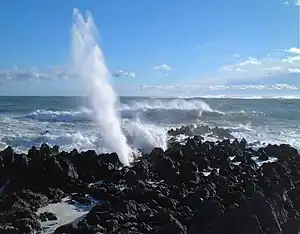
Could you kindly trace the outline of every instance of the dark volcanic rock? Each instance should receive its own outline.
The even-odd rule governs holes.
[[[55,214],[50,212],[43,212],[45,213],[41,213],[39,216],[40,220],[43,222],[57,220],[57,218]]]
[[[224,213],[224,208],[217,200],[213,199],[207,199],[202,202],[202,203],[199,208],[199,209],[198,213],[196,213],[193,219],[189,228],[189,233],[193,234],[194,233],[200,233],[209,231],[214,230],[216,231],[216,228],[220,228],[222,214]]]
[[[39,149],[32,147],[27,154],[17,154],[9,147],[0,153],[0,187],[6,184],[0,193],[0,233],[33,233],[41,230],[40,221],[56,220],[56,214],[46,212],[37,217],[36,210],[50,202],[59,202],[64,197],[69,197],[69,202],[83,206],[87,208],[94,204],[90,199],[90,195],[99,201],[86,216],[72,223],[64,225],[56,229],[55,233],[157,233],[181,233],[252,234],[296,233],[300,232],[300,158],[297,150],[288,145],[269,145],[258,150],[252,149],[245,139],[230,141],[230,132],[221,128],[197,127],[192,125],[169,131],[169,135],[185,134],[191,137],[186,139],[186,145],[174,141],[166,151],[156,147],[149,155],[145,155],[128,167],[123,167],[116,154],[98,154],[94,151],[79,152],[75,149],[71,152],[59,152],[59,148],[43,144]],[[195,134],[212,134],[223,140],[216,142],[204,142],[200,136],[192,137]],[[271,157],[277,157],[279,161],[258,166],[251,158],[257,158],[261,161],[266,161]]]
[[[21,231],[17,228],[12,226],[12,224],[3,224],[5,225],[0,224],[0,233],[3,234],[19,234],[20,232]]]
[[[168,133],[171,136],[176,136],[182,134],[188,136],[192,136],[197,135],[202,136],[206,135],[220,139],[225,139],[223,138],[232,139],[233,137],[231,134],[230,130],[218,127],[210,128],[210,127],[206,125],[194,126],[192,123],[191,125],[183,126],[179,128],[169,130]]]
[[[71,223],[69,224],[68,224],[61,226],[55,230],[54,234],[66,234],[71,233],[69,234],[73,233],[72,234],[80,233],[79,228],[76,223]],[[83,233],[82,231],[81,233]]]
[[[258,160],[265,161],[269,159],[269,157],[267,153],[262,149],[261,149],[258,151],[259,155]]]
[[[78,179],[78,175],[74,166],[68,159],[64,158],[49,157],[39,163],[32,161],[29,164],[29,171],[27,175],[27,186],[36,190],[44,190],[48,188],[65,188],[66,185],[74,182]]]
[[[38,220],[38,217],[31,208],[33,208],[30,205],[15,194],[11,194],[6,196],[1,202],[0,207],[0,229],[7,233],[10,231],[13,233],[17,230],[17,233],[33,233],[41,229],[40,224]]]
[[[78,173],[81,180],[88,182],[96,181],[105,179],[109,179],[113,173],[117,171],[121,165],[121,164],[115,153],[107,154],[97,155],[95,151],[90,150],[79,154],[76,150],[72,152],[71,160],[75,165]]]
[[[275,211],[274,206],[271,201],[268,200],[261,192],[257,192],[251,197],[250,201],[245,204],[245,210],[243,210],[245,216],[246,215],[251,214],[257,217],[261,226],[265,231],[267,233],[271,232],[272,233],[277,233],[281,231],[281,228],[278,221]]]

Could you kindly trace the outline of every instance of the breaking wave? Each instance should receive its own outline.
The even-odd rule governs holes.
[[[121,117],[125,119],[134,119],[138,118],[144,120],[158,123],[175,124],[195,120],[204,115],[221,115],[225,113],[213,109],[206,103],[200,100],[185,100],[181,99],[171,100],[159,100],[148,100],[131,102],[121,105],[119,109]],[[85,108],[78,109],[80,110],[72,111],[42,110],[36,110],[27,114],[23,117],[39,121],[56,122],[79,122],[92,121],[93,117],[93,113],[92,110]]]
[[[25,118],[27,118],[40,121],[55,122],[71,122],[84,121],[88,121],[92,120],[91,116],[92,112],[86,109],[81,109],[83,110],[75,111],[63,111],[43,110],[37,110],[25,115]]]
[[[147,99],[145,100],[133,101],[129,101],[129,103],[127,104],[123,104],[121,108],[121,109],[126,110],[138,110],[142,109],[153,110],[158,110],[162,109],[167,110],[197,110],[209,112],[213,112],[213,111],[209,105],[203,101],[199,100],[191,99],[190,100],[184,99]]]
[[[136,149],[140,149],[144,152],[151,150],[155,147],[167,148],[169,135],[167,130],[179,128],[193,124],[197,127],[192,131],[203,136],[208,140],[219,140],[227,131],[234,137],[240,139],[244,137],[248,142],[273,143],[289,143],[300,150],[299,101],[295,100],[259,100],[254,102],[246,100],[217,100],[211,99],[203,101],[198,99],[162,98],[129,97],[121,99],[118,109],[122,118],[122,129],[127,139],[128,144]],[[93,122],[94,114],[88,107],[80,108],[76,105],[63,104],[58,106],[41,99],[38,105],[25,107],[22,105],[13,112],[9,110],[7,115],[0,117],[0,149],[10,145],[23,152],[33,145],[38,146],[44,142],[51,145],[58,144],[64,150],[70,151],[74,148],[81,150],[94,149],[100,152],[107,152],[111,150],[101,136],[97,127]],[[171,135],[172,141],[174,137],[180,141],[190,135],[188,131],[175,136]],[[201,126],[207,125],[210,129],[203,132]]]

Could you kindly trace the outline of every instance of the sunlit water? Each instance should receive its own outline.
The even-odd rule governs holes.
[[[155,146],[166,147],[167,136],[166,131],[172,127],[177,127],[191,123],[208,125],[212,127],[217,126],[230,129],[235,137],[240,138],[244,137],[251,142],[258,141],[269,143],[288,143],[298,148],[300,144],[300,100],[268,100],[264,99],[256,100],[216,99],[167,99],[136,97],[121,97],[119,109],[121,117],[121,127],[129,143],[135,148],[144,148],[150,150]],[[88,102],[84,99],[76,97],[30,97],[26,98],[20,97],[0,97],[0,148],[10,144],[19,151],[27,151],[29,147],[46,142],[52,145],[57,144],[64,150],[71,150],[75,148],[82,150],[94,149],[99,152],[112,150],[103,138],[97,123],[93,122],[94,114],[89,108]]]

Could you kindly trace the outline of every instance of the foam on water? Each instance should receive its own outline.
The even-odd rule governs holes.
[[[0,117],[0,145],[1,149],[5,148],[9,144],[18,152],[26,152],[33,145],[38,146],[43,143],[47,143],[51,145],[60,145],[61,149],[69,151],[76,147],[79,150],[85,150],[94,149],[99,153],[113,151],[114,149],[109,146],[103,137],[95,123],[90,121],[64,121],[42,120],[35,118],[17,118],[5,116]],[[256,123],[247,118],[241,118],[233,119],[226,114],[225,116],[218,116],[213,119],[209,118],[199,121],[194,120],[195,125],[207,125],[211,127],[217,126],[231,130],[231,134],[235,137],[239,139],[245,138],[247,141],[252,142],[260,141],[261,144],[266,143],[280,144],[283,143],[289,144],[300,149],[300,127],[296,124],[292,125],[287,122],[284,124],[272,124],[272,119],[268,116],[260,115],[251,117],[255,119],[266,118],[266,123],[262,124],[257,121]],[[152,146],[165,148],[168,137],[166,133],[170,128],[180,127],[186,123],[169,124],[168,119],[160,122],[153,122],[149,116],[143,116],[143,118],[122,119],[121,127],[127,139],[128,144],[133,148],[142,149],[150,149]],[[177,136],[178,141],[182,141],[186,136]],[[210,137],[206,137],[207,140],[218,140]],[[69,111],[69,113],[81,111],[79,110]],[[67,116],[64,120],[73,118]],[[55,116],[56,119],[63,118]]]
[[[273,163],[277,161],[278,159],[274,157],[270,157],[269,159],[264,161],[260,160],[258,160],[258,157],[254,157],[252,158],[259,167],[266,163]]]
[[[286,143],[300,149],[299,100],[259,100],[255,101],[245,100],[218,100],[212,99],[204,101],[197,99],[163,98],[129,97],[123,97],[117,108],[121,113],[120,127],[130,148],[148,151],[152,147],[160,147],[165,148],[168,139],[167,130],[191,124],[209,126],[210,128],[219,127],[230,130],[232,135],[239,139],[245,138],[249,142],[258,147],[270,143],[277,144]],[[62,150],[70,151],[74,148],[81,150],[95,149],[98,153],[116,151],[106,140],[98,121],[93,121],[97,115],[93,109],[87,109],[92,106],[84,107],[76,105],[78,99],[55,98],[51,99],[37,98],[32,101],[37,104],[26,108],[23,103],[15,102],[16,97],[0,103],[3,109],[9,109],[0,118],[0,149],[4,149],[8,144],[18,151],[26,152],[33,145],[38,146],[43,143],[56,144],[60,146]],[[187,137],[183,135],[175,138],[179,141],[183,141]],[[205,139],[212,141],[219,140],[207,135]],[[80,105],[87,104],[81,100]],[[12,105],[17,111],[12,110]],[[4,106],[7,102],[8,108]]]
[[[217,110],[213,110],[208,104],[200,100],[191,100],[177,99],[171,100],[167,99],[163,100],[155,99],[150,99],[148,100],[131,100],[131,102],[119,104],[119,111],[121,115],[121,118],[133,119],[140,118],[145,119],[148,121],[174,124],[183,123],[188,120],[194,120],[205,114],[212,115],[216,114],[221,115],[225,113]],[[85,107],[81,107],[76,110],[50,110],[38,109],[29,113],[22,117],[39,121],[58,122],[87,122],[93,120],[93,116],[97,114],[92,110]]]
[[[165,150],[166,150],[167,146],[167,142],[168,138],[167,134],[167,130],[154,124],[142,122],[141,120],[137,119],[135,121],[131,121],[127,122],[126,126],[124,132],[125,130],[128,140],[128,141],[134,148],[139,149],[143,152],[145,152],[150,153],[153,149],[155,147],[160,147]]]
[[[184,100],[180,100],[168,101],[170,100],[157,101],[149,100],[149,103],[142,101],[132,102],[128,104],[122,105],[121,109],[121,113],[123,118],[133,119],[138,118],[155,123],[176,124],[180,124],[197,120],[202,116],[219,116],[224,114],[219,111],[211,109],[206,103],[199,100],[191,101]]]
[[[41,223],[42,228],[44,234],[52,233],[56,230],[55,229],[63,225],[75,221],[73,220],[78,220],[84,217],[90,210],[95,204],[95,201],[92,200],[92,204],[87,206],[75,204],[71,204],[67,202],[70,198],[64,198],[61,202],[57,203],[49,204],[48,206],[38,209],[37,214],[39,215],[42,213],[46,212],[50,212],[55,214],[57,218],[57,220],[42,222]]]
[[[208,104],[201,100],[196,100],[174,99],[166,99],[162,100],[156,99],[145,99],[143,100],[138,100],[132,101],[128,104],[122,105],[121,109],[129,110],[148,109],[153,109],[157,110],[161,109],[170,110],[172,109],[177,110],[197,110],[201,111],[212,112],[213,111]]]
[[[214,113],[225,114],[221,112],[216,110],[212,110],[209,105],[202,101],[198,100],[192,101],[183,100],[163,101],[157,100],[148,103],[147,101],[136,101],[129,104],[121,104],[119,110],[122,118],[134,119],[137,117],[151,118],[148,120],[155,121],[161,121],[163,122],[172,119],[178,123],[188,118],[192,119],[196,119],[204,113]],[[50,110],[38,109],[20,117],[39,121],[58,122],[80,122],[89,121],[93,120],[94,112],[86,107],[81,107],[76,110]]]
[[[88,11],[86,21],[80,13],[78,9],[74,9],[73,13],[74,21],[72,32],[72,57],[71,55],[72,72],[80,78],[88,93],[90,102],[102,135],[112,150],[116,152],[120,158],[120,161],[127,166],[132,160],[132,153],[130,148],[127,143],[126,138],[122,131],[119,116],[116,109],[117,97],[112,87],[109,82],[109,73],[106,67],[102,52],[95,40],[96,28],[91,14]]]
[[[291,131],[291,129],[283,129],[280,131],[274,127],[275,128],[268,126],[251,126],[251,124],[245,124],[247,125],[238,124],[239,128],[235,127],[229,127],[229,129],[233,129],[232,134],[235,138],[240,139],[244,138],[250,142],[250,143],[255,142],[257,142],[254,147],[259,147],[264,146],[269,143],[272,144],[289,144],[296,148],[300,149],[300,132],[299,130],[295,130]]]
[[[69,122],[80,121],[89,120],[93,117],[91,116],[92,112],[90,110],[86,109],[81,109],[83,110],[73,111],[64,111],[44,110],[36,110],[24,116],[28,118],[34,119],[40,121],[46,121],[53,122],[51,121],[58,122]]]

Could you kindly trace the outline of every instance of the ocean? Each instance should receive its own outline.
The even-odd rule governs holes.
[[[244,138],[249,142],[253,142],[258,145],[270,143],[275,144],[287,143],[300,149],[300,100],[290,99],[244,99],[222,98],[161,98],[139,97],[121,97],[118,107],[122,129],[125,134],[130,145],[137,149],[149,151],[155,147],[167,148],[167,142],[170,137],[167,133],[169,129],[188,125],[218,127],[229,130],[234,137],[240,139]],[[9,145],[13,147],[17,152],[27,152],[31,146],[40,146],[43,142],[52,145],[59,145],[61,150],[69,151],[75,148],[81,151],[93,149],[100,153],[111,151],[102,136],[101,131],[93,113],[86,99],[82,97],[0,97],[0,145],[2,149]],[[211,136],[204,136],[209,140],[219,140]],[[177,136],[178,141],[186,136]]]

